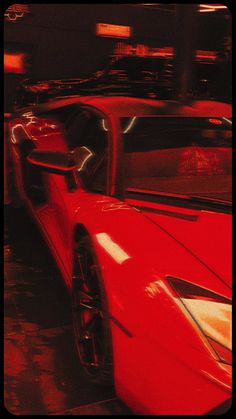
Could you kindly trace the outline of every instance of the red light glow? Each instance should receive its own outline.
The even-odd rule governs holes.
[[[216,125],[221,125],[222,123],[223,122],[219,119],[211,118],[210,117],[209,122]]]
[[[146,57],[154,57],[173,58],[174,54],[174,48],[169,46],[161,47],[151,47],[147,45],[141,44],[136,44],[136,45],[125,43],[122,41],[117,42],[112,53],[116,56],[121,56],[132,55]],[[216,51],[200,50],[196,50],[196,61],[201,61],[201,60],[205,61],[214,62],[216,58]]]
[[[21,52],[17,53],[4,53],[4,72],[7,73],[23,74],[26,73],[26,64],[25,66],[26,54],[24,53]]]
[[[227,9],[227,6],[223,5],[211,4],[200,4],[199,11],[202,12],[214,12],[221,9]]]
[[[107,37],[108,37],[129,38],[131,34],[131,27],[129,26],[119,25],[107,24],[103,23],[99,23],[97,24],[96,25],[96,35]]]

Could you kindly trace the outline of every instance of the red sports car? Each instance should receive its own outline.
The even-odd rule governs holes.
[[[231,105],[211,101],[196,101],[187,106],[171,101],[160,101],[120,97],[86,97],[72,96],[18,111],[9,124],[11,154],[18,196],[24,202],[37,222],[59,267],[68,290],[71,294],[74,332],[77,351],[87,377],[95,383],[114,383],[117,394],[136,414],[200,415],[229,408],[231,396],[232,343],[231,332],[231,279]]]

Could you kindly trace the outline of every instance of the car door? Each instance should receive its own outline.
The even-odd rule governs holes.
[[[28,119],[26,114],[26,118],[19,118],[14,120],[11,127],[11,133],[12,155],[14,166],[16,186],[21,199],[25,203],[40,226],[41,233],[42,232],[62,270],[63,274],[68,275],[68,254],[65,242],[56,218],[52,197],[50,191],[53,183],[55,188],[58,188],[52,176],[33,165],[28,162],[27,157],[34,148],[49,150],[48,149],[65,151],[69,148],[66,143],[61,121],[54,120],[51,115],[42,115],[38,118],[31,116]],[[64,179],[60,177],[59,181],[62,185],[63,190]],[[61,199],[61,205],[63,208],[63,199]]]
[[[35,213],[45,233],[63,273],[65,281],[69,286],[72,270],[72,234],[74,226],[74,215],[81,203],[85,198],[83,187],[79,183],[72,188],[68,184],[64,176],[56,174],[44,174],[46,201],[43,205],[34,206]],[[89,172],[87,177],[88,181],[87,187],[89,192],[98,194],[107,192],[107,171],[108,163],[107,154],[108,144],[107,133],[102,124],[102,117],[94,111],[77,107],[77,110],[64,123],[64,137],[68,151],[80,146],[84,146],[90,149],[93,154],[93,159],[91,163],[88,167]]]

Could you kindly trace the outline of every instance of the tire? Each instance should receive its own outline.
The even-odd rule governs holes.
[[[74,258],[74,273],[72,285],[72,314],[75,344],[78,355],[86,377],[92,384],[109,385],[113,384],[113,363],[111,333],[109,321],[108,306],[95,253],[92,248],[91,241],[87,235],[77,243]]]

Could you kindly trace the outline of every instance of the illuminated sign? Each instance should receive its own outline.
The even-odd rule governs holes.
[[[174,57],[174,48],[169,46],[156,48],[150,47],[146,45],[140,44],[135,45],[122,42],[117,42],[114,48],[113,55],[117,57],[120,56],[130,56],[149,57],[172,58]],[[216,51],[198,50],[196,52],[196,61],[205,60],[214,61],[216,58]]]
[[[213,12],[217,11],[221,9],[227,9],[227,6],[223,5],[209,4],[200,4],[199,9],[200,12]]]
[[[199,4],[199,12],[213,12],[224,9],[227,9],[227,6],[220,4]],[[154,8],[157,10],[168,10],[174,12],[174,5],[169,5],[150,3],[142,3],[144,4],[139,4],[136,6],[143,6],[149,8]]]
[[[214,61],[216,59],[216,55],[217,55],[216,51],[199,50],[196,51],[196,56],[197,60],[205,59],[206,60],[210,60]]]
[[[27,54],[23,52],[11,53],[5,52],[4,55],[4,71],[5,73],[24,74],[27,72]]]
[[[131,35],[131,27],[129,26],[117,25],[101,23],[97,23],[99,24],[96,24],[96,35],[106,37],[110,37],[129,38]]]
[[[117,56],[133,55],[143,57],[154,57],[156,56],[168,58],[169,57],[173,57],[173,47],[153,48],[146,45],[140,44],[135,45],[131,44],[127,44],[123,42],[118,42],[115,46],[114,51],[114,55]]]
[[[4,15],[7,21],[11,22],[15,22],[26,14],[30,13],[30,10],[28,5],[22,4],[14,4],[10,6],[9,6],[5,12]]]

